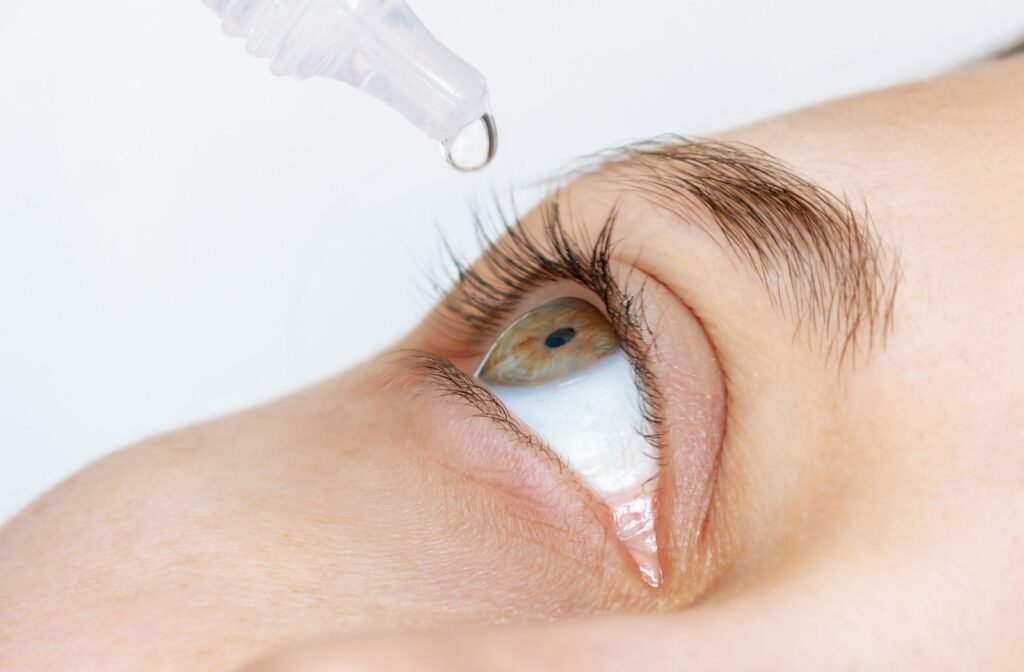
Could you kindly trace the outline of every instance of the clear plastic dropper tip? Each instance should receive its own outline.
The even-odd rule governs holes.
[[[224,33],[244,37],[250,54],[270,59],[273,73],[305,79],[317,76],[343,81],[387,104],[432,138],[442,142],[448,163],[460,171],[475,171],[487,165],[497,149],[496,129],[488,108],[487,85],[481,74],[437,40],[422,24],[403,0],[202,0],[222,18]],[[485,142],[478,144],[463,135],[477,135],[476,126],[482,126]]]

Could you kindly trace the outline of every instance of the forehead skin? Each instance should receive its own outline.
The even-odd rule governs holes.
[[[657,670],[657,643],[672,639],[690,664],[744,669],[739,639],[772,641],[754,662],[766,669],[831,669],[837,660],[856,660],[868,669],[1010,669],[1024,656],[1018,636],[1024,619],[1024,551],[1019,540],[1024,511],[1024,272],[1024,59],[1017,57],[931,81],[820,106],[720,136],[761,148],[848,201],[866,203],[880,238],[900,259],[901,277],[886,345],[838,375],[817,349],[794,337],[792,317],[778,311],[750,271],[709,244],[705,235],[668,218],[644,240],[644,262],[703,319],[730,379],[730,442],[720,512],[722,550],[732,542],[743,549],[707,599],[667,622],[613,621],[578,637],[579,626],[546,625],[565,645],[547,652],[604,645],[611,661],[622,632],[636,636],[625,660]],[[487,495],[441,474],[426,480],[400,457],[405,443],[443,439],[444,430],[408,422],[404,397],[379,385],[386,363],[376,360],[321,385],[270,405],[139,445],[95,465],[51,492],[0,531],[0,669],[141,669],[160,663],[176,669],[226,669],[270,648],[309,635],[376,627],[484,624],[642,610],[649,606],[612,569],[595,580],[586,559],[603,545],[598,532],[572,545],[533,539],[529,523],[507,523],[500,507],[465,512],[464,499]],[[622,196],[585,179],[573,188],[574,200],[602,213]],[[522,542],[488,562],[489,571],[448,577],[447,569],[471,564],[513,535]],[[510,638],[493,637],[487,645],[495,660],[515,660]],[[534,593],[530,578],[547,572],[553,589]],[[713,277],[716,291],[696,291]]]

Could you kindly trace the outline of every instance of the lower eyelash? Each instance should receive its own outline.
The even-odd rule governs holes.
[[[548,457],[554,462],[561,464],[560,460],[542,439],[520,424],[498,398],[486,388],[451,362],[445,359],[424,351],[412,351],[406,355],[413,371],[419,375],[422,382],[443,395],[456,398],[478,410],[478,416],[489,420],[497,424],[499,428],[513,435],[517,440],[534,448]]]
[[[412,369],[422,376],[422,380],[444,394],[461,399],[479,410],[483,416],[495,422],[506,430],[516,434],[518,438],[529,442],[540,441],[523,429],[497,397],[448,360],[423,351],[416,351],[408,355],[412,365]]]

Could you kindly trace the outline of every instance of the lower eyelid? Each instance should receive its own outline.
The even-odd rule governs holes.
[[[484,486],[491,492],[515,504],[509,515],[530,520],[552,535],[551,542],[556,547],[570,542],[575,547],[588,550],[578,561],[592,567],[612,568],[620,572],[628,572],[628,559],[623,556],[609,534],[610,514],[571,471],[565,469],[557,456],[525,428],[496,427],[486,400],[464,395],[461,386],[477,384],[450,363],[425,353],[405,354],[397,364],[404,372],[397,375],[394,387],[407,390],[412,396],[410,405],[414,406],[417,426],[444,427],[440,433],[431,433],[431,440],[417,442],[417,452],[423,458],[464,481]],[[435,368],[446,376],[465,376],[464,380],[445,382],[429,369]]]

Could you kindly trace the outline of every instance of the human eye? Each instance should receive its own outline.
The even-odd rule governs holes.
[[[654,497],[657,487],[658,465],[656,450],[648,441],[651,423],[643,416],[644,402],[630,361],[621,348],[617,333],[599,309],[584,300],[565,296],[543,304],[520,317],[495,339],[476,375],[516,418],[532,429],[609,508],[617,535],[635,561],[646,583],[659,586],[662,578],[654,526]]]
[[[514,223],[489,241],[487,252],[477,264],[457,267],[457,281],[432,318],[431,355],[420,359],[427,384],[469,405],[498,429],[514,436],[524,449],[550,452],[557,466],[571,474],[583,494],[598,504],[599,515],[631,559],[639,576],[650,588],[663,585],[666,557],[694,550],[684,531],[658,519],[705,518],[712,467],[720,442],[724,392],[714,353],[702,328],[683,303],[643,272],[642,263],[618,256],[617,213],[614,209],[595,227],[565,217],[554,200],[539,220]],[[686,462],[685,492],[674,477],[662,478],[668,464]],[[660,515],[668,509],[686,510],[686,514]]]

